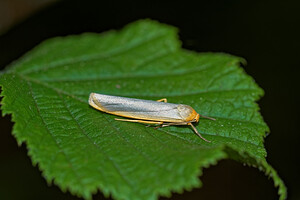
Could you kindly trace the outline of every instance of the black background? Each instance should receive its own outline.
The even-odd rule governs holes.
[[[300,199],[300,188],[298,156],[299,130],[295,123],[299,120],[298,111],[299,93],[298,89],[299,75],[299,35],[299,5],[294,1],[240,1],[236,0],[224,1],[200,1],[196,3],[185,1],[171,1],[151,2],[133,1],[129,2],[103,1],[73,1],[61,1],[46,8],[13,27],[5,34],[0,36],[0,67],[4,67],[47,38],[85,32],[100,32],[112,29],[119,29],[128,23],[143,18],[149,18],[178,27],[184,48],[200,52],[210,51],[231,53],[245,58],[249,62],[244,68],[266,92],[265,96],[258,102],[265,120],[270,127],[271,133],[266,139],[266,148],[268,152],[267,160],[278,172],[288,187],[289,199]],[[70,194],[61,192],[56,186],[48,186],[37,167],[32,167],[25,145],[18,147],[14,138],[11,134],[12,124],[8,115],[0,119],[1,130],[0,139],[0,199],[77,199]],[[277,190],[273,186],[273,182],[256,169],[243,166],[233,161],[222,161],[217,165],[204,170],[203,178],[204,185],[201,189],[197,189],[181,194],[173,194],[171,199],[278,199]],[[99,193],[93,197],[100,199],[103,195]]]

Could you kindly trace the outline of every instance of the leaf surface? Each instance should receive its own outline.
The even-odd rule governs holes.
[[[170,196],[171,191],[179,192],[202,186],[198,176],[202,174],[202,168],[215,164],[221,159],[229,158],[257,167],[273,178],[275,185],[279,187],[280,199],[286,199],[286,188],[276,172],[265,160],[266,154],[262,139],[269,130],[258,111],[259,107],[255,102],[263,95],[263,91],[256,84],[239,66],[243,59],[223,53],[196,53],[181,49],[176,28],[148,20],[141,20],[126,26],[122,31],[111,31],[101,34],[90,33],[47,40],[7,68],[0,76],[0,82],[3,92],[2,109],[4,114],[11,114],[14,122],[13,133],[19,143],[26,142],[33,163],[37,164],[48,182],[52,181],[64,191],[68,189],[74,194],[89,199],[99,188],[106,196],[111,195],[116,199],[157,199],[159,195]],[[201,134],[213,142],[207,143],[196,136],[190,128],[177,126],[154,129],[140,124],[115,121],[115,116],[97,111],[87,104],[90,92],[154,100],[165,98],[170,102],[190,105],[200,114],[216,118],[216,121],[201,119],[196,127]]]

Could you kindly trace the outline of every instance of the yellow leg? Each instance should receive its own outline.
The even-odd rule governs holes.
[[[208,140],[203,137],[197,130],[192,123],[188,123],[187,125],[190,125],[193,129],[196,134],[202,139],[207,142],[212,142]]]
[[[165,98],[157,100],[157,102],[163,102],[167,103],[167,100],[168,99]]]
[[[161,124],[164,122],[155,121],[151,121],[141,120],[127,119],[121,119],[115,118],[115,120],[119,121],[134,122],[140,123],[151,124]]]
[[[189,122],[169,122],[171,123],[166,122],[166,123],[161,126],[164,127],[176,125],[189,125]]]

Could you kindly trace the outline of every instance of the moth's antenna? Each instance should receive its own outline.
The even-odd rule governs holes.
[[[205,141],[210,143],[211,141],[208,140],[203,137],[197,130],[192,123],[189,123],[189,125],[191,125],[194,131],[199,137]]]
[[[212,120],[216,121],[215,120],[217,119],[209,117],[201,115],[200,116],[200,117]]]

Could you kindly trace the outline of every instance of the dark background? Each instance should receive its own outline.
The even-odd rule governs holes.
[[[265,145],[268,152],[267,160],[276,169],[288,188],[288,199],[300,199],[300,182],[297,146],[300,138],[299,130],[295,123],[299,120],[299,92],[298,88],[299,76],[299,23],[299,4],[294,1],[270,1],[266,0],[246,1],[231,0],[227,1],[200,1],[196,3],[185,1],[176,2],[172,1],[151,2],[133,1],[129,2],[101,1],[48,1],[43,5],[30,4],[24,5],[18,0],[10,1],[9,7],[6,0],[0,0],[0,65],[1,69],[47,38],[85,32],[100,32],[112,29],[119,29],[128,23],[143,18],[149,18],[178,27],[184,48],[200,52],[207,51],[225,52],[243,57],[249,62],[244,68],[247,73],[252,76],[265,91],[265,96],[258,102],[265,120],[270,127],[271,133],[266,139]],[[57,186],[48,186],[37,167],[32,167],[25,145],[19,147],[11,134],[12,124],[9,116],[0,119],[1,132],[0,137],[0,199],[77,199],[70,194],[61,192]],[[205,170],[202,178],[204,185],[201,189],[197,189],[181,194],[173,194],[171,199],[278,199],[277,189],[273,187],[273,182],[256,169],[244,166],[233,161],[226,160]],[[94,199],[102,199],[102,194],[98,193]]]

